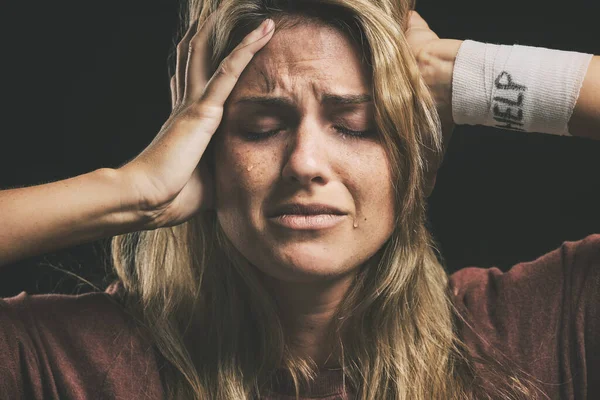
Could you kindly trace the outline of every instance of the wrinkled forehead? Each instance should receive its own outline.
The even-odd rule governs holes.
[[[364,61],[359,47],[345,32],[323,23],[315,22],[308,22],[277,30],[273,37],[265,47],[255,55],[240,78],[231,97],[242,96],[251,92],[255,94],[284,93],[290,93],[310,89],[316,95],[321,92],[333,92],[341,94],[358,93],[370,93],[369,69]]]

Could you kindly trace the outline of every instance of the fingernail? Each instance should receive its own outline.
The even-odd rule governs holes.
[[[271,19],[267,19],[262,23],[264,24],[263,29],[263,33],[265,34],[271,30],[273,28],[274,24],[273,20]]]

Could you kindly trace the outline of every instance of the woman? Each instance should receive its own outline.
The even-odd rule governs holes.
[[[1,387],[8,395],[43,398],[106,396],[133,398],[200,398],[205,399],[266,398],[342,396],[365,399],[532,398],[550,390],[549,396],[581,390],[579,380],[564,384],[564,366],[572,366],[571,359],[549,363],[550,378],[515,357],[546,342],[519,343],[531,333],[544,334],[538,321],[525,325],[525,315],[514,316],[514,307],[528,305],[480,292],[500,285],[523,301],[532,282],[548,285],[530,300],[574,307],[575,300],[563,299],[551,283],[568,266],[573,281],[561,290],[577,292],[587,302],[585,311],[574,310],[567,327],[578,327],[576,338],[593,328],[595,319],[594,286],[600,238],[596,235],[551,254],[506,275],[469,270],[448,280],[425,224],[425,198],[442,157],[441,119],[449,135],[448,78],[426,70],[441,56],[458,53],[459,42],[441,44],[418,18],[405,35],[411,4],[385,1],[254,1],[190,2],[190,27],[178,47],[178,67],[172,82],[173,112],[153,142],[141,154],[117,170],[104,169],[55,184],[12,191],[3,196],[3,216],[16,215],[49,190],[63,202],[75,191],[80,197],[39,217],[37,227],[24,227],[0,243],[3,264],[28,254],[116,234],[112,250],[119,281],[105,294],[27,299],[23,294],[4,303],[0,345],[9,364]],[[593,338],[584,343],[561,338],[553,344],[575,346],[575,355],[594,354]],[[584,86],[572,121],[588,118],[588,84]],[[558,358],[564,353],[551,348],[540,356]],[[423,70],[424,81],[410,53],[409,42]],[[567,315],[562,311],[547,317],[548,324]],[[503,323],[514,322],[509,335],[503,335]],[[127,315],[109,301],[112,297],[122,304]]]

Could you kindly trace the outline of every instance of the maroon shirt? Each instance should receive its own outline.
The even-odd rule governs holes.
[[[559,248],[531,262],[518,263],[506,274],[497,269],[465,268],[452,275],[451,284],[458,304],[471,314],[478,329],[490,344],[511,358],[527,371],[543,382],[542,387],[552,399],[600,399],[600,233],[576,242],[566,242]],[[91,293],[77,296],[61,295],[27,295],[24,291],[17,296],[0,300],[0,399],[161,399],[163,395],[154,347],[136,331],[135,326],[116,300],[115,286],[111,286],[105,293]],[[351,399],[353,394],[342,396],[341,370],[322,371],[312,390],[305,392],[305,398],[318,398],[322,400]],[[276,393],[264,399],[292,399],[291,384],[283,376]],[[468,330],[463,329],[462,336],[475,352],[482,346]]]

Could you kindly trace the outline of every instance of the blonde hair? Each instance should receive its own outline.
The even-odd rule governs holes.
[[[189,0],[182,24],[183,31],[197,20],[201,23],[219,7],[218,20],[212,33],[213,70],[245,34],[267,17],[273,18],[280,29],[313,20],[333,26],[347,33],[359,46],[371,69],[376,123],[381,140],[387,151],[392,171],[396,207],[395,228],[391,236],[369,264],[360,267],[353,285],[339,306],[330,335],[340,344],[339,361],[348,382],[356,391],[358,399],[401,399],[534,398],[522,380],[512,376],[499,364],[485,377],[491,379],[485,391],[475,372],[474,361],[456,333],[457,310],[452,305],[447,274],[437,256],[435,242],[426,228],[426,199],[424,194],[426,170],[439,166],[442,155],[440,126],[433,101],[421,77],[403,34],[412,2],[397,0]],[[161,376],[169,399],[252,399],[263,390],[277,368],[287,369],[294,380],[297,395],[301,382],[310,382],[318,373],[315,363],[291,352],[275,301],[263,286],[255,268],[234,247],[222,230],[214,211],[202,211],[181,225],[115,237],[111,243],[114,268],[127,293],[125,306],[146,329],[165,363]]]

